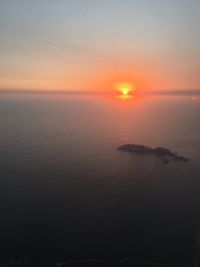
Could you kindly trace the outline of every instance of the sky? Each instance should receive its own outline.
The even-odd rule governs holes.
[[[33,0],[0,0],[0,89],[7,90],[13,89],[24,90],[62,90],[76,92],[81,92],[91,91],[96,92],[113,90],[115,84],[127,82],[133,84],[139,90],[144,90],[148,91],[155,90],[183,89],[192,90],[200,87],[200,18],[199,14],[200,8],[200,0]]]

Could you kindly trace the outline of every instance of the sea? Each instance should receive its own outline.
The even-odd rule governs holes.
[[[199,261],[200,247],[200,135],[200,96],[137,96],[129,99],[100,95],[86,95],[2,93],[0,97],[0,261],[32,260],[61,262],[91,259],[95,260],[116,261],[127,260],[146,263],[192,265]],[[162,146],[179,155],[189,158],[190,162],[172,161],[165,165],[160,157],[126,152],[118,150],[119,146],[127,143],[146,145],[152,147]]]

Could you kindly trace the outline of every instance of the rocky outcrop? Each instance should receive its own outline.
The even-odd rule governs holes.
[[[139,153],[144,154],[153,154],[162,158],[163,163],[169,163],[171,159],[179,161],[189,161],[189,159],[178,155],[177,154],[170,151],[170,150],[163,147],[159,147],[153,148],[146,146],[142,145],[130,144],[125,144],[117,148],[120,150],[124,150],[123,151]]]
[[[125,144],[121,146],[117,149],[128,151],[126,152],[131,152],[146,153],[152,153],[153,151],[153,149],[149,147],[141,145],[127,144]]]
[[[153,153],[157,154],[155,155],[166,156],[174,156],[176,155],[169,150],[165,148],[161,147],[158,147],[151,150],[153,150]]]

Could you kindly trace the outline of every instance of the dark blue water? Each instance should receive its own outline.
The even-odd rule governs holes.
[[[197,234],[200,228],[200,127],[198,122],[200,113],[200,100],[193,101],[190,97],[151,97],[123,102],[113,98],[46,95],[0,95],[0,259],[44,259],[57,260],[91,258],[97,259],[120,259],[124,257],[135,260],[151,260],[165,263],[169,262],[192,263],[195,257]],[[151,146],[164,146],[192,159],[189,163],[171,162],[167,165],[163,164],[159,158],[147,155],[132,155],[116,150],[117,147],[127,142],[143,144]]]

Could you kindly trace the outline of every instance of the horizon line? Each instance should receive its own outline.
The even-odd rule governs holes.
[[[77,91],[67,90],[48,90],[28,89],[0,89],[0,94],[57,94],[76,95],[105,95],[116,94],[116,92],[114,91],[107,92],[102,90],[103,91],[95,91],[97,92],[87,90],[85,91],[81,90]],[[198,89],[163,89],[148,91],[141,90],[141,93],[140,91],[136,91],[135,95],[153,95],[174,96],[189,96],[200,95],[200,88],[196,88]]]

